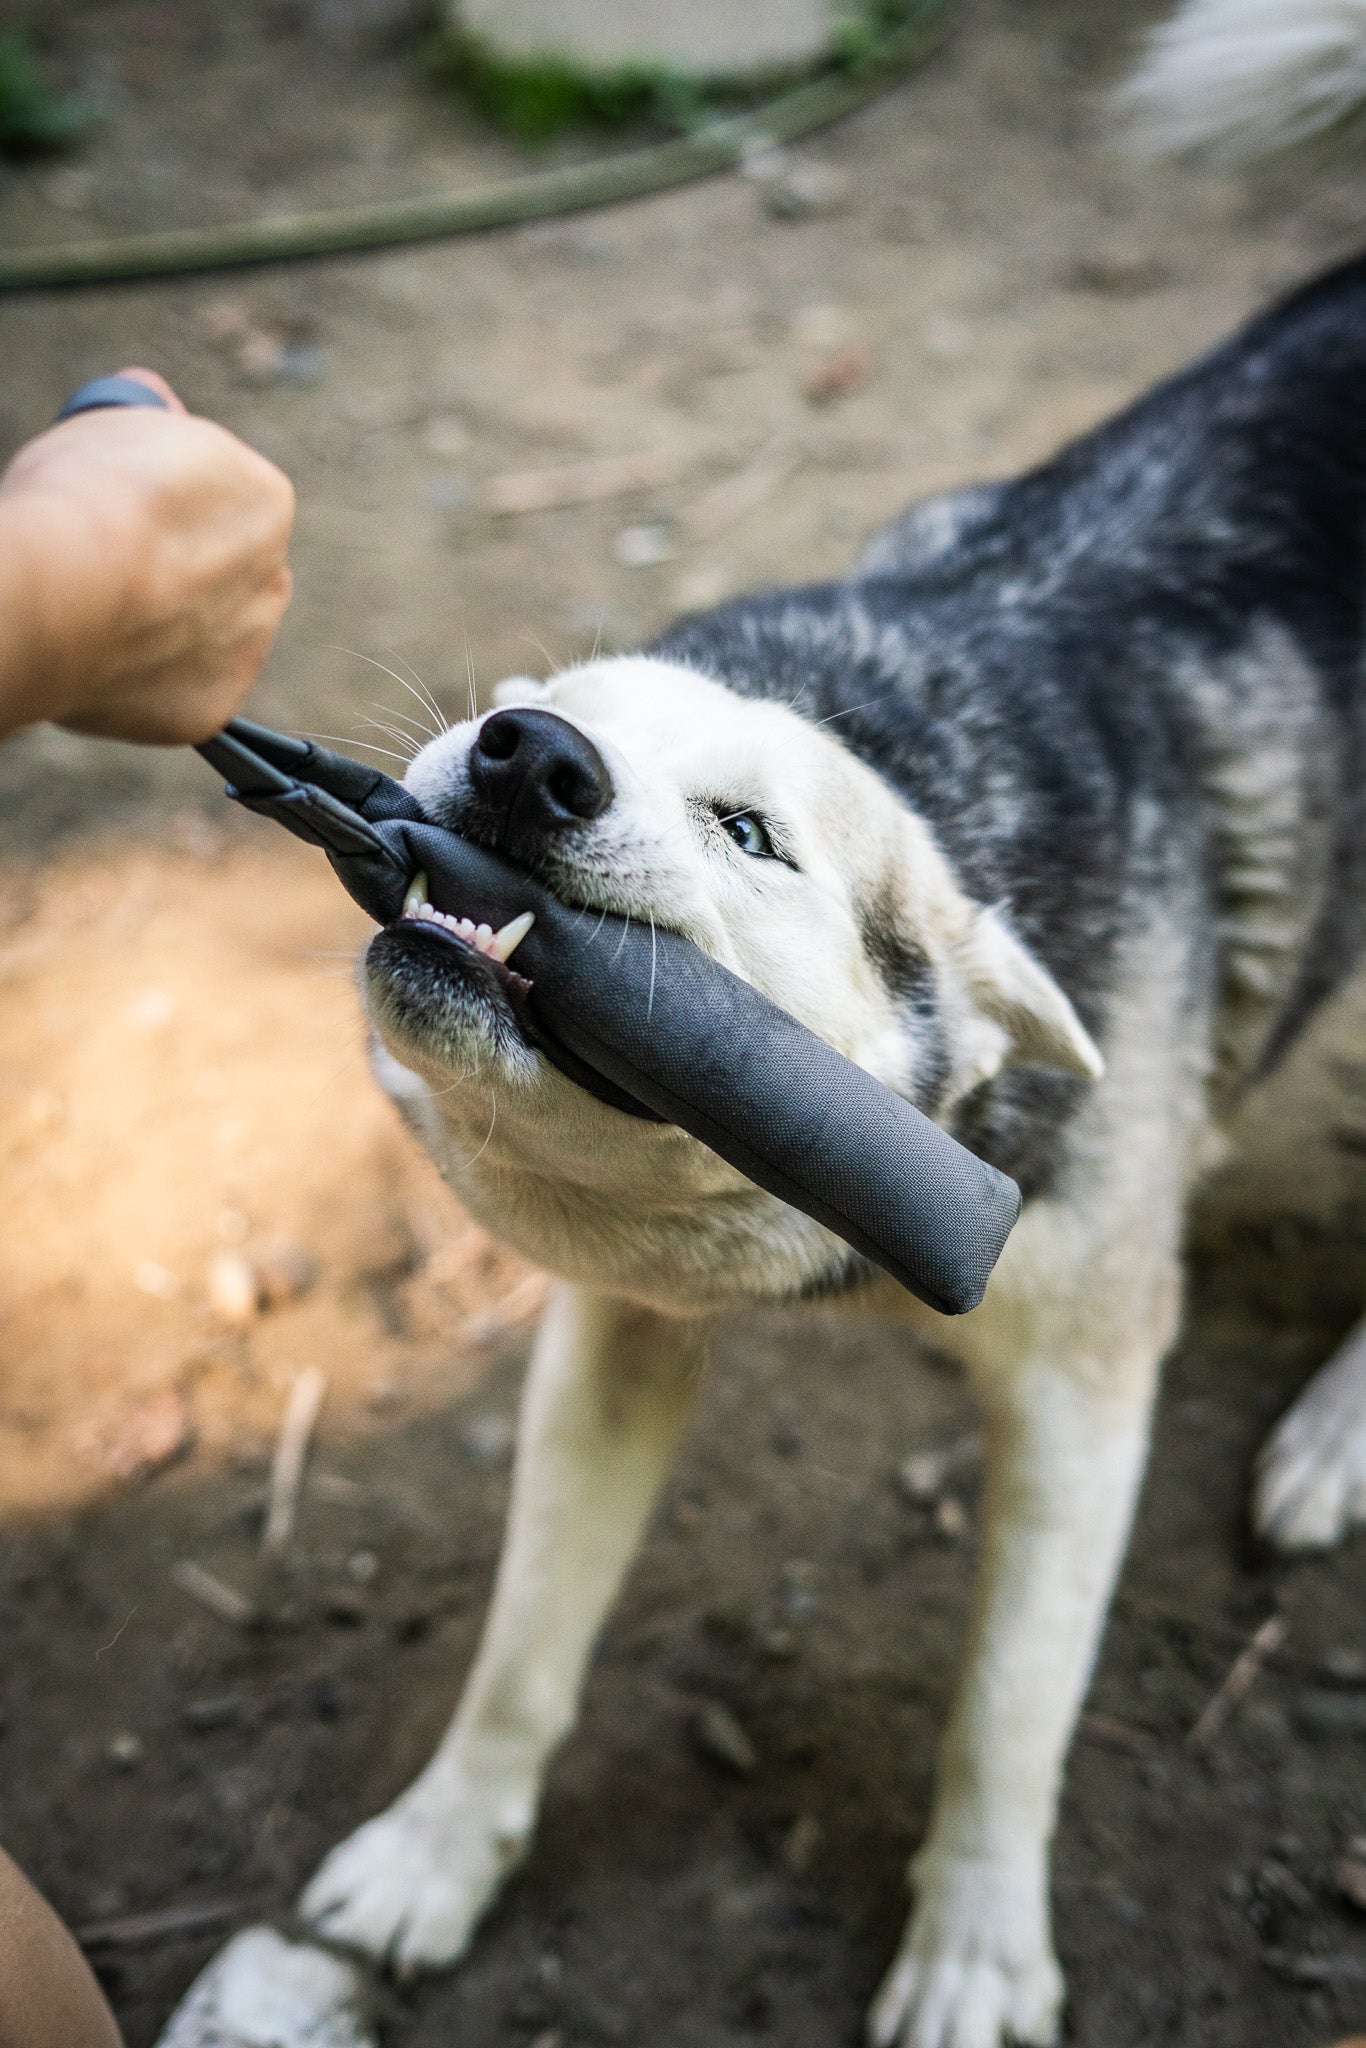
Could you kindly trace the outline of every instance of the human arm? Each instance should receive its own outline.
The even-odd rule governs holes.
[[[120,2048],[119,2031],[89,1968],[69,1932],[4,1851],[0,1849],[0,2048]]]

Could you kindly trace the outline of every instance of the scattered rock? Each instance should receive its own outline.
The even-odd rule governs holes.
[[[1348,1854],[1336,1859],[1332,1867],[1332,1878],[1336,1889],[1346,1900],[1359,1910],[1366,1912],[1366,1861],[1356,1855]]]
[[[1319,1667],[1322,1677],[1330,1683],[1347,1688],[1359,1687],[1366,1688],[1366,1656],[1353,1649],[1343,1647],[1330,1650],[1324,1655]]]
[[[514,1439],[514,1429],[511,1420],[506,1415],[490,1412],[470,1418],[461,1431],[461,1443],[467,1454],[479,1465],[494,1466],[505,1462],[512,1450]]]
[[[243,383],[259,386],[285,381],[314,382],[326,368],[326,351],[318,344],[313,322],[305,316],[257,312],[244,300],[224,296],[203,303],[195,316],[201,336],[224,355]]]
[[[962,1540],[968,1532],[969,1522],[967,1513],[962,1503],[953,1495],[945,1495],[933,1506],[932,1523],[936,1535],[946,1542],[955,1543]]]
[[[1297,1730],[1308,1739],[1314,1740],[1366,1733],[1366,1695],[1327,1691],[1302,1693],[1294,1702],[1292,1716]]]
[[[773,148],[755,152],[744,165],[745,175],[755,184],[766,214],[779,221],[797,222],[830,217],[848,206],[851,185],[846,174],[831,164],[809,157],[797,156],[784,149]]]
[[[127,1484],[145,1480],[188,1452],[194,1441],[193,1419],[184,1397],[176,1388],[163,1388],[141,1400],[116,1421],[97,1445],[97,1459],[106,1472]]]
[[[138,1768],[145,1756],[145,1743],[135,1732],[124,1730],[112,1736],[106,1746],[105,1755],[107,1762],[116,1769],[122,1771],[131,1771]]]
[[[304,1247],[289,1240],[275,1240],[261,1246],[254,1255],[253,1261],[262,1302],[266,1308],[274,1308],[304,1296],[316,1285],[319,1275],[319,1261]]]
[[[813,1564],[804,1560],[792,1560],[784,1565],[778,1598],[778,1606],[784,1621],[799,1623],[809,1620],[817,1605],[815,1585],[816,1572]]]
[[[132,1276],[134,1286],[141,1292],[155,1299],[164,1300],[172,1299],[180,1292],[180,1279],[173,1271],[157,1261],[143,1259],[134,1269]]]
[[[206,1276],[206,1293],[210,1307],[220,1320],[231,1327],[242,1328],[251,1322],[261,1306],[261,1290],[255,1266],[238,1250],[218,1249],[210,1259]]]
[[[819,1824],[811,1814],[803,1813],[795,1818],[783,1838],[780,1853],[785,1866],[796,1877],[803,1877],[809,1870],[822,1838],[822,1831]]]
[[[859,390],[870,381],[874,366],[871,352],[863,343],[851,342],[830,355],[803,379],[802,392],[809,403],[819,406],[835,403]]]
[[[233,1694],[199,1699],[188,1702],[183,1711],[182,1718],[186,1727],[196,1732],[205,1733],[240,1724],[243,1717],[244,1703],[240,1696]]]
[[[738,1776],[751,1776],[758,1768],[758,1753],[752,1741],[730,1709],[721,1701],[708,1701],[699,1706],[692,1720],[692,1734],[699,1754]]]
[[[1096,250],[1077,257],[1066,269],[1064,280],[1069,286],[1101,295],[1120,297],[1137,296],[1157,288],[1169,280],[1169,268],[1151,252],[1132,248],[1111,247]]]
[[[976,1434],[969,1434],[939,1445],[911,1453],[897,1468],[896,1485],[907,1501],[918,1506],[932,1506],[944,1492],[950,1478],[975,1466],[981,1457],[981,1440]]]
[[[676,551],[670,527],[662,521],[624,528],[616,535],[612,551],[614,559],[621,567],[642,568],[656,566],[673,559]]]

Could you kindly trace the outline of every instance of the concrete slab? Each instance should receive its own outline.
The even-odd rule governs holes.
[[[832,0],[696,0],[554,0],[450,0],[452,21],[482,38],[495,52],[513,60],[554,54],[587,71],[604,71],[635,63],[676,69],[702,78],[757,75],[816,62],[828,52],[838,11]]]

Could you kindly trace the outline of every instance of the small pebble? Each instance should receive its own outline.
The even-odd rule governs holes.
[[[721,1701],[709,1701],[699,1707],[691,1723],[695,1745],[703,1756],[737,1775],[751,1776],[758,1768],[758,1753],[752,1741],[730,1709]]]
[[[1070,286],[1105,296],[1122,297],[1136,296],[1153,290],[1168,280],[1169,273],[1162,261],[1149,252],[1138,249],[1114,247],[1092,251],[1073,260],[1064,279]]]
[[[809,1870],[822,1838],[822,1830],[813,1816],[804,1812],[796,1817],[784,1836],[781,1847],[782,1860],[790,1872],[797,1877],[804,1876]]]
[[[793,1560],[784,1565],[779,1595],[779,1604],[784,1620],[795,1623],[808,1620],[816,1608],[815,1567],[806,1560]]]
[[[182,1717],[186,1726],[197,1732],[208,1732],[240,1723],[243,1712],[243,1702],[238,1695],[221,1695],[187,1702]]]
[[[1323,1677],[1331,1683],[1345,1688],[1360,1687],[1366,1688],[1366,1656],[1353,1649],[1342,1647],[1329,1650],[1323,1658],[1319,1667]]]
[[[510,1454],[514,1439],[513,1424],[507,1416],[496,1413],[488,1413],[470,1418],[461,1431],[461,1442],[467,1454],[478,1464],[490,1466],[502,1463]]]
[[[180,1280],[174,1272],[159,1262],[145,1259],[135,1266],[132,1277],[134,1286],[141,1292],[155,1299],[166,1300],[174,1298],[180,1292]]]
[[[629,568],[644,568],[658,565],[673,559],[676,549],[669,527],[661,522],[626,527],[617,534],[612,549],[614,559],[619,565]]]
[[[968,1531],[969,1523],[967,1513],[962,1503],[953,1495],[945,1495],[935,1505],[932,1518],[935,1533],[946,1542],[955,1543],[962,1540]]]
[[[262,1302],[268,1309],[302,1297],[316,1285],[319,1275],[318,1261],[304,1246],[280,1239],[261,1246],[255,1254],[253,1262]]]
[[[1336,1859],[1332,1867],[1333,1882],[1340,1895],[1359,1910],[1366,1913],[1366,1862],[1351,1855],[1345,1855]]]
[[[754,153],[745,164],[745,173],[757,187],[764,210],[772,218],[790,223],[825,218],[842,211],[849,202],[850,188],[848,177],[833,165],[776,148]]]
[[[261,1291],[257,1273],[251,1261],[240,1250],[219,1248],[210,1258],[206,1278],[206,1292],[210,1307],[220,1320],[231,1327],[244,1327],[252,1321],[261,1305]]]
[[[371,1550],[361,1549],[351,1554],[347,1561],[347,1572],[352,1581],[359,1585],[369,1585],[376,1579],[380,1567],[378,1555]]]
[[[949,1478],[976,1463],[980,1455],[980,1441],[972,1435],[910,1453],[897,1469],[896,1484],[905,1499],[917,1506],[931,1506],[944,1491]]]
[[[145,1745],[141,1737],[131,1731],[120,1731],[111,1738],[106,1746],[105,1757],[109,1764],[121,1771],[133,1771],[141,1764],[145,1755]]]
[[[831,355],[804,377],[801,390],[809,403],[819,406],[831,404],[854,393],[869,382],[873,373],[873,358],[868,348],[861,343],[851,342]]]
[[[173,1386],[153,1392],[131,1406],[108,1431],[98,1447],[99,1462],[108,1473],[127,1484],[146,1480],[187,1453],[192,1448],[195,1434],[192,1413],[183,1395]]]
[[[1294,1703],[1292,1713],[1295,1726],[1302,1735],[1311,1740],[1366,1733],[1366,1696],[1347,1693],[1307,1692],[1300,1695]]]

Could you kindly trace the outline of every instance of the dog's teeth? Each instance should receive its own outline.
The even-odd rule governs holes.
[[[493,934],[492,927],[485,923],[481,923],[476,928],[474,935],[474,943],[477,949],[486,953],[490,950]]]
[[[486,949],[491,957],[505,963],[533,925],[535,915],[529,911],[520,914],[495,933]]]
[[[418,872],[411,880],[403,904],[403,915],[408,916],[417,915],[427,908],[426,897],[428,886],[428,878],[424,872]]]

